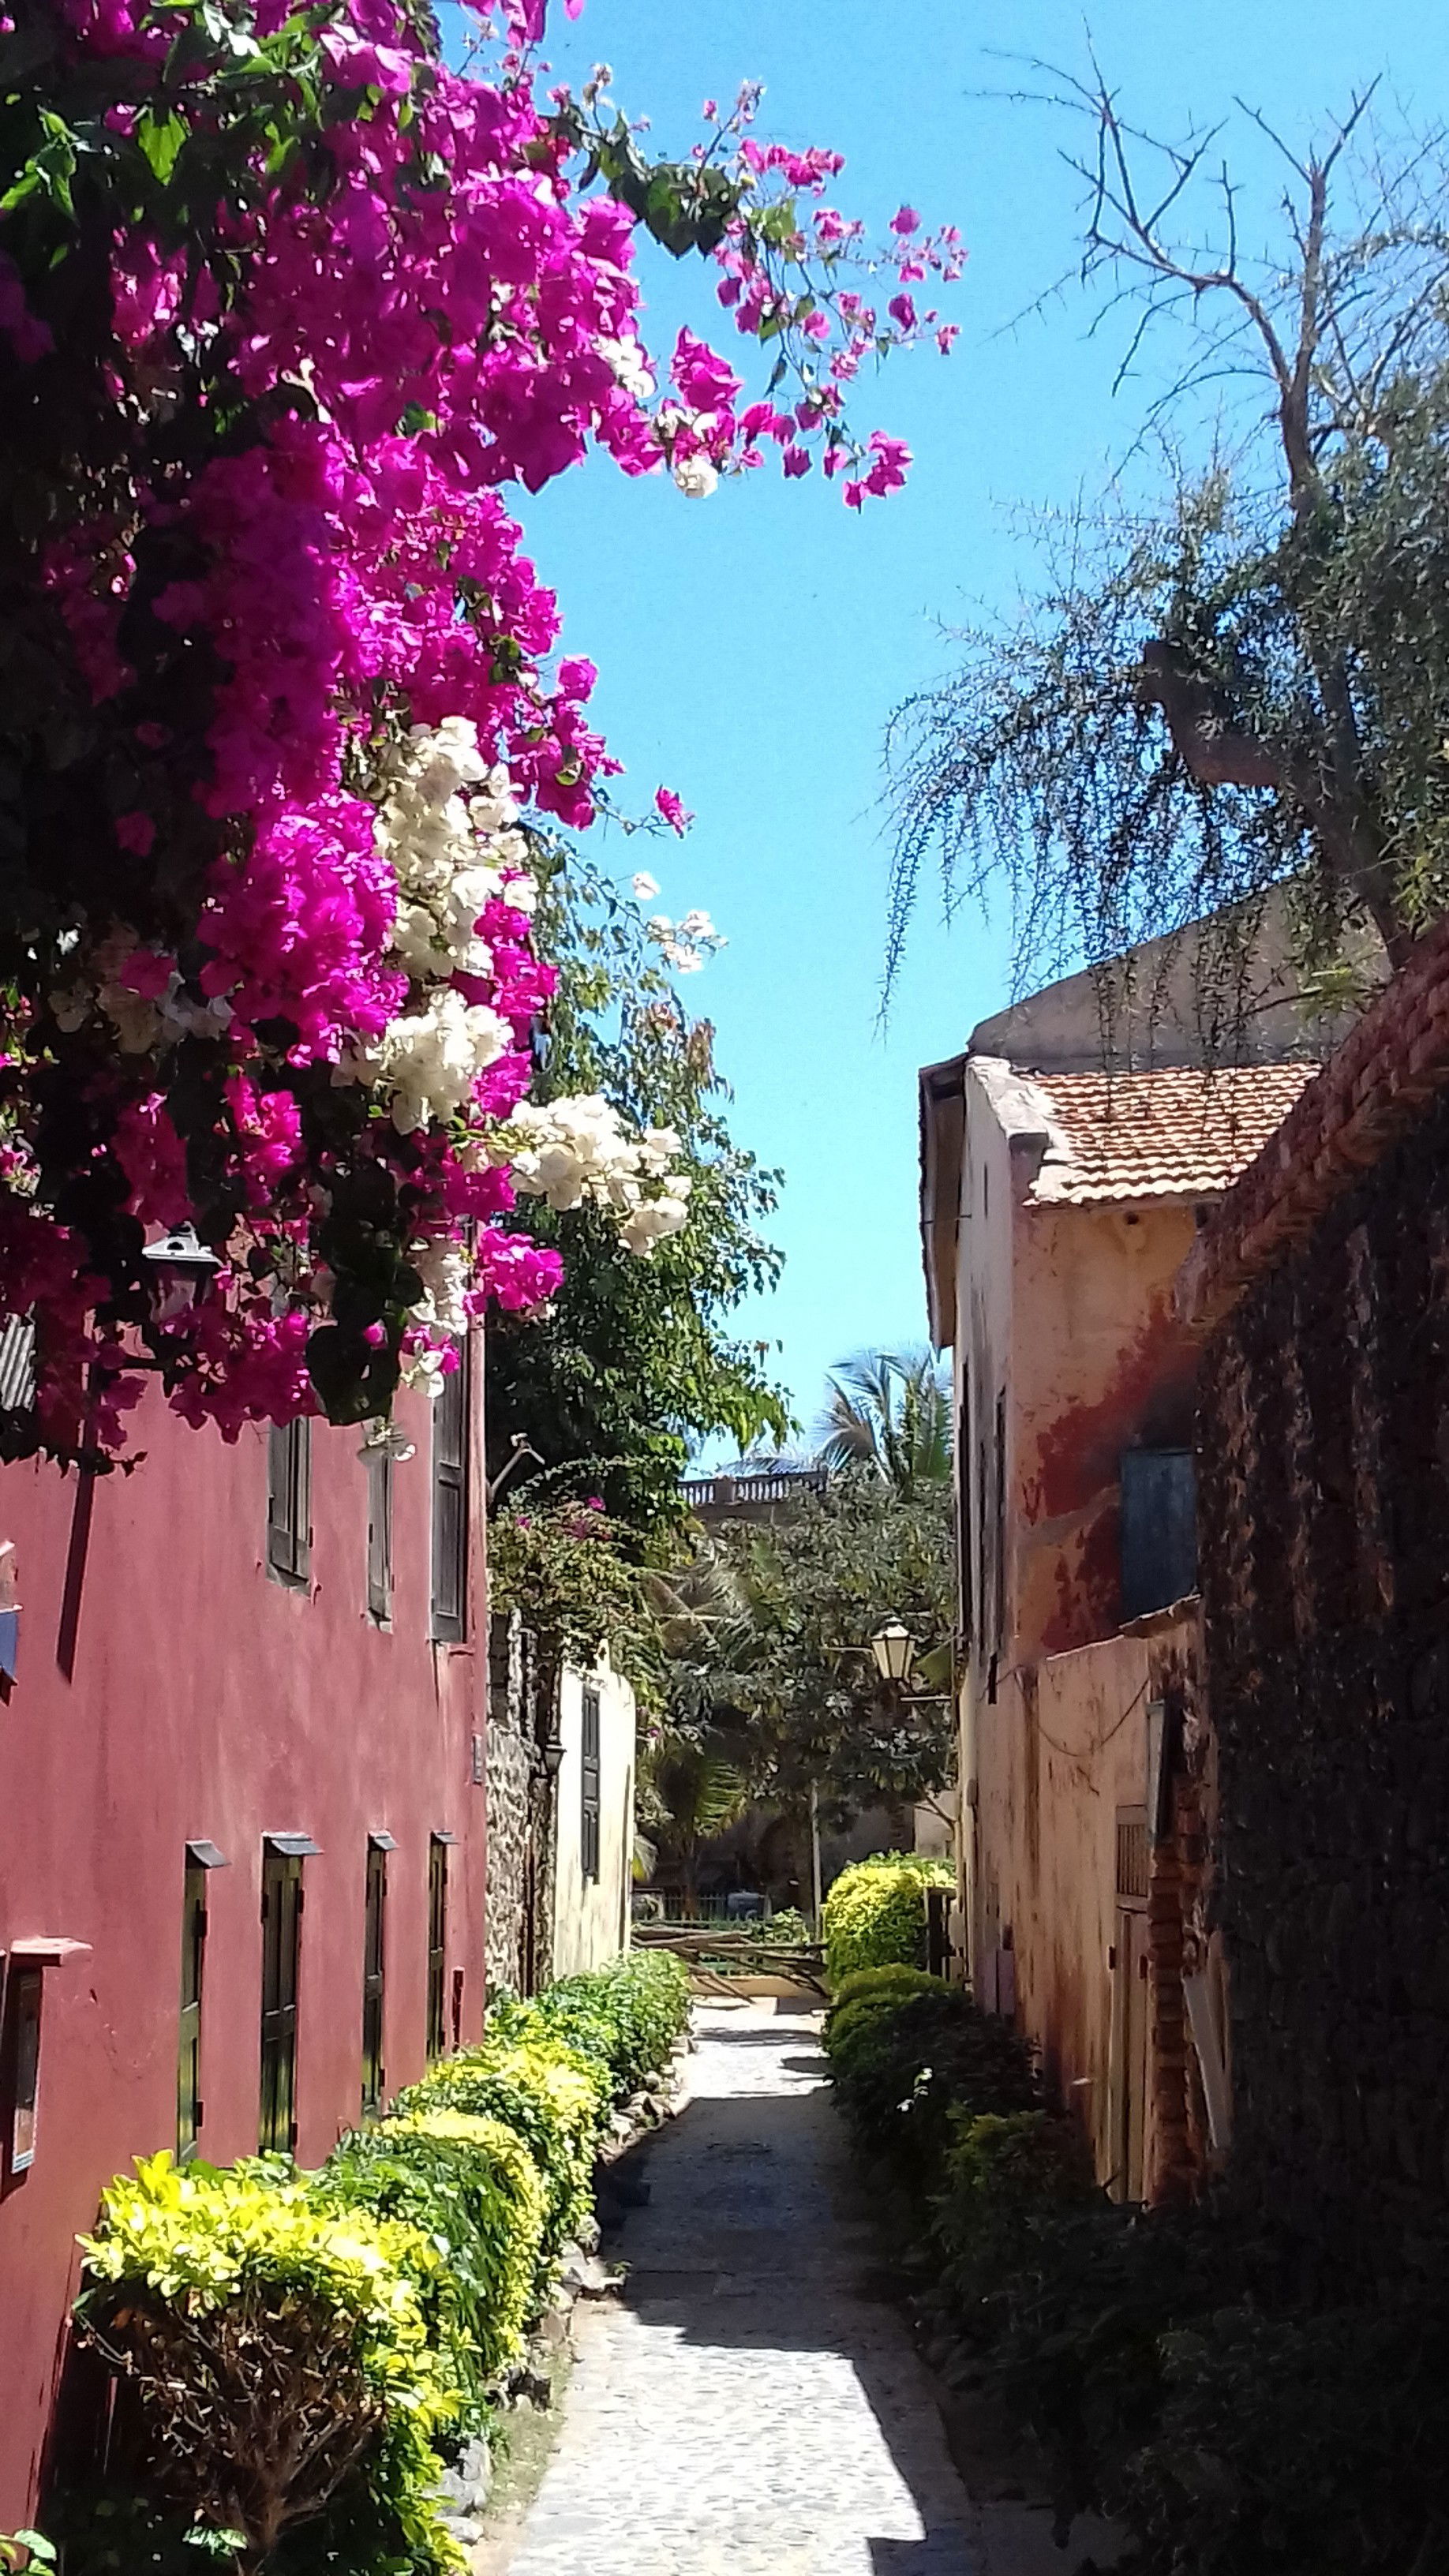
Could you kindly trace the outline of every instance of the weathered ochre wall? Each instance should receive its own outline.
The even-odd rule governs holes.
[[[981,1915],[987,1943],[1014,1951],[1018,2025],[1040,2050],[1048,2086],[1084,2121],[1101,2179],[1111,2173],[1112,1977],[1109,1953],[1116,1937],[1116,1817],[1119,1806],[1140,1806],[1145,1798],[1150,1650],[1141,1637],[1119,1636],[1010,1672],[994,1705],[979,1711],[979,1830],[982,1859]]]
[[[566,1667],[560,1682],[560,1731],[565,1750],[558,1778],[554,1854],[553,1974],[560,1977],[602,1965],[621,1951],[627,1941],[633,1836],[633,1785],[635,1738],[635,1704],[633,1690],[602,1662],[593,1678],[600,1692],[600,1782],[599,1872],[597,1879],[585,1879],[582,1867],[582,1674]]]
[[[1015,1218],[1008,1514],[1013,1536],[1006,1661],[1014,1663],[1079,1647],[1116,1630],[1121,1618],[1119,1562],[1120,1455],[1127,1446],[1190,1447],[1193,1436],[1194,1349],[1173,1309],[1174,1278],[1194,1239],[1193,1210],[1177,1203],[1021,1206]]]

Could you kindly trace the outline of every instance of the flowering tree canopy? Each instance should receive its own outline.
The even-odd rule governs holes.
[[[552,656],[561,623],[503,493],[536,490],[599,445],[630,475],[662,474],[696,497],[775,450],[789,475],[820,465],[854,506],[899,484],[910,460],[898,441],[848,429],[843,393],[864,358],[941,327],[910,290],[960,267],[954,234],[927,242],[911,208],[894,218],[882,314],[850,281],[881,267],[823,196],[837,159],[756,144],[747,92],[685,162],[648,164],[597,75],[580,98],[537,92],[538,0],[481,26],[472,70],[452,71],[417,0],[18,0],[0,27],[0,589],[0,1045],[0,1308],[37,1321],[37,1403],[0,1421],[0,1452],[115,1455],[149,1365],[189,1421],[385,1418],[402,1371],[445,1364],[452,1333],[490,1299],[526,1311],[557,1284],[557,1254],[508,1226],[516,1186],[548,1190],[564,1113],[528,1110],[529,1037],[554,981],[533,940],[529,815],[586,826],[613,767],[587,716],[593,666]],[[639,340],[639,231],[715,262],[721,303],[774,360],[762,398],[687,328],[660,369]],[[660,1140],[605,1136],[596,1117],[591,1168],[623,1178],[624,1241],[645,1258],[683,1205]],[[170,1312],[147,1291],[147,1237],[188,1222],[221,1259],[217,1294]]]

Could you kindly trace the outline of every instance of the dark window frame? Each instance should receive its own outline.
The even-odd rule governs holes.
[[[388,1853],[396,1847],[391,1835],[369,1835],[366,1864],[363,1972],[361,2107],[364,2118],[380,2112],[386,2092],[385,2049],[386,1931],[388,1883]]]
[[[268,1447],[267,1569],[270,1577],[289,1588],[301,1590],[311,1587],[311,1416],[299,1416],[287,1424],[270,1428]]]
[[[584,1681],[581,1692],[580,1831],[580,1866],[584,1881],[598,1883],[600,1876],[601,1756],[601,1692],[596,1682]]]
[[[463,1643],[468,1633],[468,1570],[471,1359],[470,1337],[465,1333],[458,1342],[459,1366],[445,1377],[431,1409],[432,1501],[430,1635],[436,1643]]]
[[[391,1626],[393,1585],[392,1558],[394,1484],[394,1459],[390,1449],[372,1451],[367,1460],[368,1492],[367,1538],[367,1611],[375,1626]]]
[[[188,1847],[184,1866],[180,2004],[178,2035],[177,2099],[177,2160],[184,2163],[197,2154],[204,2117],[204,2100],[201,2087],[201,2062],[205,1953],[209,1925],[208,1892],[209,1865]]]
[[[262,1955],[260,2030],[261,2042],[258,2139],[260,2151],[295,2149],[298,2131],[296,2112],[298,1999],[300,1980],[302,1922],[305,1898],[302,1875],[304,1852],[294,1847],[305,1838],[292,1835],[264,1840],[261,1895]]]
[[[430,1839],[429,1857],[426,2052],[430,2064],[443,2056],[446,2050],[446,1962],[448,1919],[449,1851],[454,1837],[436,1832]]]

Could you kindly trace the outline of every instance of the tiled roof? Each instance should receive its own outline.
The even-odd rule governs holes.
[[[1427,932],[1297,1104],[1279,1134],[1270,1138],[1197,1241],[1179,1277],[1178,1309],[1204,1330],[1222,1321],[1249,1283],[1307,1241],[1327,1208],[1390,1150],[1435,1096],[1449,1088],[1449,920]]]
[[[1318,1068],[1310,1062],[1197,1070],[1168,1069],[1112,1074],[1083,1073],[1027,1075],[1025,1079],[1044,1104],[1051,1139],[1030,1196],[1037,1202],[1085,1203],[1153,1198],[1190,1199],[1212,1197],[1226,1190],[1267,1143]]]

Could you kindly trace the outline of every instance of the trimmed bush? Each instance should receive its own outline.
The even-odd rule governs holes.
[[[899,2001],[888,1991],[858,1996],[830,2017],[824,2040],[841,2101],[871,2155],[894,2166],[896,2179],[909,2190],[928,2195],[941,2187],[954,2115],[1025,2111],[1039,2108],[1039,2087],[1029,2050],[1004,2022],[983,2014],[963,1989],[937,1984],[934,1991],[916,1992]]]
[[[975,2113],[956,2108],[949,2111],[943,2187],[934,2204],[931,2235],[943,2258],[942,2279],[968,2312],[984,2308],[1003,2291],[1029,2253],[1034,2226],[1050,2210],[1096,2200],[1090,2161],[1081,2132],[1071,2123],[1040,2110]]]
[[[475,2414],[480,2411],[486,2387],[519,2356],[526,2324],[541,2291],[546,2190],[530,2150],[515,2128],[498,2121],[444,2110],[394,2117],[344,2139],[313,2181],[319,2205],[335,2209],[364,2208],[377,2217],[406,2221],[444,2260],[447,2311],[438,2320],[437,2339],[461,2346],[460,2377]],[[419,2284],[425,2301],[432,2295],[430,2283]]]
[[[834,1882],[824,1902],[822,1926],[827,1972],[832,1988],[853,1971],[892,1963],[924,1970],[926,1955],[926,1915],[924,1890],[929,1886],[955,1886],[955,1872],[948,1864],[909,1853],[877,1854],[847,1867]]]
[[[690,2002],[689,1970],[673,1952],[657,1949],[631,1954],[606,1968],[562,1980],[547,1989],[535,2008],[542,2026],[575,2050],[602,2061],[610,2070],[613,2098],[621,2099],[638,2089],[646,2075],[667,2066],[672,2046],[688,2025]]]
[[[324,2211],[305,2184],[196,2164],[178,2169],[164,2152],[107,2188],[98,2233],[84,2241],[87,2282],[79,2307],[83,2331],[116,2354],[136,2396],[159,2486],[208,2524],[241,2534],[238,2567],[260,2569],[288,2527],[317,2519],[349,2481],[365,2482],[376,2511],[442,2568],[462,2565],[431,2500],[437,2462],[430,2440],[455,2417],[459,2401],[449,2368],[430,2338],[426,2281],[443,2297],[443,2258],[413,2229],[364,2214]]]
[[[436,2064],[423,2079],[398,2098],[400,2115],[449,2110],[503,2123],[519,2134],[538,2167],[544,2190],[543,2253],[553,2257],[584,2221],[590,2208],[594,2157],[613,2090],[605,2065],[545,2033],[524,2038],[491,2040]]]
[[[833,2010],[838,2012],[851,2003],[868,1998],[883,1998],[895,2004],[917,1993],[939,1991],[947,1982],[924,1971],[896,1962],[881,1966],[857,1969],[846,1974],[833,1989]]]
[[[110,2186],[88,2255],[79,2323],[136,2391],[156,2497],[91,2496],[66,2547],[80,2575],[202,2562],[188,2532],[242,2535],[238,2567],[290,2576],[438,2576],[463,2564],[434,2504],[439,2449],[485,2418],[488,2395],[551,2292],[558,2249],[589,2211],[593,2159],[612,2104],[665,2060],[689,2013],[688,1973],[674,1956],[649,1953],[564,1982],[531,2005],[501,2004],[482,2045],[433,2067],[378,2124],[346,2137],[317,2174],[300,2174],[287,2156],[249,2158],[228,2172],[160,2156]]]

